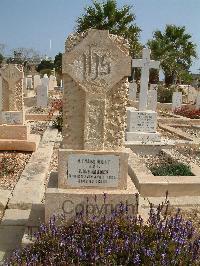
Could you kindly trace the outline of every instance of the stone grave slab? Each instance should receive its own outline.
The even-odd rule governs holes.
[[[180,92],[174,92],[172,98],[172,111],[176,110],[177,109],[181,108],[182,104],[182,93]]]

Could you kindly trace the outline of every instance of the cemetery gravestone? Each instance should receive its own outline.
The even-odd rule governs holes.
[[[55,76],[51,75],[49,79],[49,90],[54,90],[55,87],[57,87],[57,83],[56,78]]]
[[[136,100],[137,92],[137,84],[133,79],[133,82],[129,83],[129,100],[134,101]]]
[[[150,50],[145,48],[143,50],[143,59],[132,59],[132,68],[138,67],[142,68],[141,75],[140,89],[139,102],[139,108],[138,112],[134,107],[127,107],[127,126],[126,139],[129,143],[140,142],[160,142],[160,133],[156,132],[157,124],[157,114],[154,110],[148,110],[147,103],[148,105],[148,90],[149,74],[149,70],[152,68],[159,69],[159,62],[154,61],[150,59]],[[155,92],[154,95],[154,99],[150,101],[155,102]],[[155,107],[151,106],[152,109]]]
[[[176,109],[180,109],[182,105],[182,92],[174,92],[172,96],[172,111],[175,111]]]
[[[0,150],[23,150],[32,151],[36,149],[36,143],[39,139],[33,135],[29,135],[30,128],[24,124],[24,116],[23,93],[23,77],[24,79],[23,71],[23,67],[18,65],[9,64],[0,69],[2,79],[0,87],[1,102],[0,117]],[[20,141],[24,140],[23,141],[23,145],[20,146]],[[31,141],[28,140],[31,138]]]
[[[88,197],[90,201],[96,194],[98,207],[103,205],[103,191],[108,195],[108,202],[114,206],[119,203],[128,201],[131,204],[135,205],[135,189],[133,184],[128,175],[128,153],[124,147],[124,138],[126,111],[126,105],[128,97],[128,82],[127,78],[131,73],[131,61],[127,46],[122,38],[110,34],[105,30],[89,30],[88,32],[71,36],[67,39],[63,61],[64,96],[63,117],[63,138],[62,147],[59,151],[58,180],[58,187],[48,187],[46,194],[45,219],[47,220],[54,213],[59,213],[64,212],[68,219],[75,215],[76,206],[81,204],[84,206],[87,202]],[[70,212],[63,211],[72,207],[73,204],[73,210]]]
[[[27,89],[33,89],[33,84],[32,75],[28,75],[27,78]]]
[[[40,84],[37,88],[37,107],[46,108],[48,104],[48,97],[49,81],[48,76],[44,76],[41,80],[41,86]]]
[[[195,105],[196,110],[200,110],[200,91],[198,91],[196,101],[196,107]]]
[[[37,88],[40,84],[41,86],[41,80],[40,75],[35,75],[34,78],[34,90],[37,91]]]
[[[43,84],[38,86],[37,87],[37,107],[44,108],[46,108],[48,104],[48,87]]]
[[[149,110],[156,111],[157,109],[157,84],[150,84],[150,90],[148,92],[148,104],[147,109]]]

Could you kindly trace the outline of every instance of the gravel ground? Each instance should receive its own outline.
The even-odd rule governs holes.
[[[152,167],[157,167],[161,165],[172,164],[174,162],[172,158],[167,156],[161,151],[159,154],[155,155],[138,155],[140,159],[142,159],[145,163],[148,169],[150,169]]]
[[[33,107],[27,110],[28,115],[29,114],[48,114],[50,109],[50,107],[45,108]]]
[[[157,130],[160,134],[161,132],[161,137],[162,137],[168,140],[183,140],[183,138],[181,138],[181,137],[177,135],[162,129],[158,127]]]
[[[31,130],[30,133],[33,134],[38,134],[42,136],[47,127],[49,123],[48,121],[38,121],[34,122],[29,122],[30,126],[31,126]]]
[[[168,118],[172,118],[173,116],[166,112],[158,112],[158,118],[161,117]]]
[[[192,127],[180,127],[176,126],[176,128],[180,129],[185,132],[191,135],[196,138],[200,138],[200,128],[195,128],[191,126]]]
[[[12,152],[5,151],[1,151],[0,154],[0,187],[1,189],[5,189],[12,190],[15,186],[23,171],[30,158],[32,153],[30,152],[18,152],[10,151]]]
[[[200,165],[200,148],[195,147],[195,148],[187,146],[182,146],[178,147],[179,146],[175,147],[174,148],[172,151],[174,156],[176,156],[178,158],[183,161],[183,160],[187,162],[188,163],[192,162],[193,163],[198,165],[199,167]]]
[[[54,149],[50,164],[49,173],[47,176],[46,183],[47,186],[49,178],[51,172],[57,172],[58,170],[58,150],[59,150],[62,139],[62,137],[61,133],[58,133],[57,140],[55,142]]]

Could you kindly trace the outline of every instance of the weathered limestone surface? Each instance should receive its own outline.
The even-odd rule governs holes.
[[[126,77],[131,74],[131,59],[128,54],[127,42],[122,38],[111,35],[106,31],[101,31],[91,30],[86,33],[69,37],[66,43],[66,50],[63,56],[63,77],[65,86],[64,95],[64,113],[63,148],[75,149],[102,150],[117,150],[123,148],[125,125],[127,97],[128,95],[128,82]]]
[[[23,92],[24,78],[23,67],[19,65],[9,64],[0,69],[1,78],[0,83],[0,150],[14,150],[35,151],[39,142],[40,138],[39,136],[30,134],[30,129],[25,123],[24,107],[23,96],[24,90]]]
[[[67,40],[63,57],[64,101],[64,108],[63,125],[64,123],[62,149],[59,150],[59,157],[58,174],[51,176],[46,192],[45,215],[46,222],[53,213],[66,215],[66,220],[73,218],[80,204],[84,208],[87,203],[87,198],[94,201],[94,194],[98,198],[93,210],[93,214],[100,209],[105,211],[105,206],[103,196],[103,192],[109,195],[107,202],[114,208],[122,202],[125,204],[129,201],[133,209],[128,213],[132,214],[137,212],[136,191],[135,187],[128,176],[128,153],[124,148],[124,138],[126,115],[126,107],[128,99],[128,81],[127,77],[131,74],[131,58],[129,55],[128,44],[123,38],[109,34],[106,30],[90,30],[87,32],[70,36]],[[73,210],[67,211],[71,207],[71,203],[73,206]],[[101,215],[110,215],[110,213],[101,213]]]
[[[8,64],[10,65],[7,65],[1,69],[2,83],[2,111],[23,111],[23,67],[18,65]]]
[[[8,207],[11,209],[27,209],[31,208],[32,204],[40,204],[44,196],[46,178],[48,171],[51,158],[53,152],[53,148],[56,136],[58,131],[55,129],[47,129],[47,131],[45,132],[37,150],[32,156],[29,162],[26,166],[22,174],[20,179],[17,184],[13,193],[13,196],[9,202]]]

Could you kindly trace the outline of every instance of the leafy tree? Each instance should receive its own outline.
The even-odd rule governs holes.
[[[93,0],[95,1],[92,1],[93,5],[85,8],[85,13],[77,19],[77,24],[75,28],[77,32],[82,32],[90,28],[94,28],[102,30],[109,30],[111,34],[116,34],[124,37],[129,40],[130,48],[130,52],[133,57],[136,57],[141,49],[142,46],[139,42],[140,28],[134,23],[135,19],[135,15],[132,11],[132,7],[128,5],[124,5],[121,9],[117,7],[117,1],[113,0],[109,0],[101,2]]]
[[[184,73],[189,73],[189,69],[192,64],[192,60],[197,57],[196,49],[196,45],[191,41],[191,35],[187,34],[185,27],[181,27],[173,25],[167,25],[163,33],[159,30],[154,32],[153,39],[149,40],[147,44],[152,52],[152,57],[157,60],[161,60],[161,66],[163,70],[165,77],[165,82],[167,86],[174,83],[179,82]]]
[[[54,66],[56,71],[60,76],[62,73],[62,53],[58,53],[55,57],[54,62]]]
[[[36,70],[39,72],[41,72],[41,70],[53,70],[54,66],[54,63],[50,60],[44,60],[46,59],[42,60],[40,64],[36,67]]]
[[[0,65],[1,65],[4,59],[3,55],[0,53]]]

